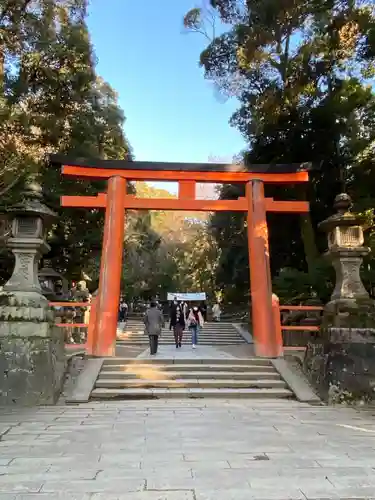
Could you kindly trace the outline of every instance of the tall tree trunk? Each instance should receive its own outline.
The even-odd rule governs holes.
[[[0,99],[4,99],[5,83],[5,59],[4,48],[0,43]]]
[[[307,264],[309,275],[313,272],[314,267],[317,260],[320,256],[316,243],[315,234],[310,213],[300,215],[300,230],[304,248],[306,264]],[[307,186],[300,187],[304,200],[307,201]]]

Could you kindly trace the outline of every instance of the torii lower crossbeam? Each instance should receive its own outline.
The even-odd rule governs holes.
[[[123,201],[123,205],[124,209],[140,210],[162,210],[185,211],[206,211],[210,212],[221,211],[232,211],[247,212],[248,208],[248,202],[246,197],[235,199],[237,200],[207,200],[185,199],[165,199],[159,198],[155,199],[141,198],[137,198],[131,195],[125,195]],[[107,202],[107,197],[105,193],[102,193],[97,196],[61,196],[61,206],[67,207],[94,208],[106,208]],[[294,213],[301,213],[309,211],[309,203],[304,201],[276,201],[271,198],[265,198],[265,207],[267,212]]]

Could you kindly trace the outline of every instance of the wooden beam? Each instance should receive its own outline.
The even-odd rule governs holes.
[[[98,168],[84,167],[69,165],[62,165],[62,172],[64,175],[88,178],[107,178],[118,176],[124,177],[128,180],[159,181],[190,181],[214,183],[244,183],[253,180],[260,180],[266,183],[294,184],[308,181],[309,175],[307,171],[302,171],[291,173],[259,173],[231,171],[216,172],[214,171],[184,171],[166,170],[162,171],[156,170],[127,170],[104,168]]]
[[[54,165],[69,165],[82,168],[120,170],[124,171],[131,170],[158,171],[199,172],[242,172],[268,174],[275,173],[286,174],[312,170],[315,166],[310,163],[253,164],[209,163],[164,162],[142,161],[116,160],[108,160],[88,158],[75,158],[63,155],[50,155],[50,163]]]
[[[193,181],[179,181],[178,186],[178,198],[181,199],[193,199],[194,201],[196,194],[196,183]]]
[[[120,286],[122,271],[123,248],[124,242],[125,212],[123,209],[123,201],[126,196],[126,179],[119,176],[109,179],[108,184],[108,192],[106,196],[107,206],[105,214],[105,221],[102,248],[99,287],[96,304],[94,334],[93,332],[94,342],[93,350],[94,355],[102,357],[109,356],[115,356],[116,346],[116,336],[118,321],[118,310],[120,298]]]
[[[188,211],[238,211],[242,212],[247,211],[247,203],[246,198],[240,198],[236,200],[204,200],[184,199],[140,198],[131,195],[124,196],[124,209],[143,210],[165,210]],[[97,197],[93,196],[61,196],[61,206],[68,207],[95,208],[106,208],[106,194],[100,193]],[[309,211],[309,203],[301,201],[276,201],[271,198],[266,198],[266,210],[271,212],[292,213],[303,213]]]
[[[304,213],[309,212],[309,202],[303,201],[284,201],[274,200],[271,198],[266,198],[266,212],[291,213]]]
[[[196,200],[186,199],[182,200],[178,199],[146,198],[138,198],[128,195],[124,197],[124,209],[141,210],[167,210],[190,211],[246,211],[246,202],[244,199],[234,200]],[[106,200],[104,196],[97,197],[73,196],[61,196],[61,206],[68,207],[95,208],[106,208]]]
[[[272,282],[271,278],[268,233],[266,214],[266,207],[263,182],[257,180],[249,183],[246,189],[247,201],[247,221],[250,277],[253,335],[254,333],[255,351],[257,356],[272,358],[282,356],[282,346],[281,329],[278,336],[276,336],[272,298]]]

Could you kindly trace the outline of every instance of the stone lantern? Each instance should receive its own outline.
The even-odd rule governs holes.
[[[325,257],[331,261],[336,273],[336,283],[330,300],[324,307],[322,323],[319,333],[308,342],[304,362],[304,370],[321,395],[326,399],[345,402],[363,400],[374,400],[375,393],[375,303],[369,296],[360,278],[360,267],[365,256],[369,254],[370,249],[364,246],[363,226],[364,220],[351,212],[351,198],[346,193],[336,196],[334,204],[337,213],[328,218],[320,224],[319,228],[327,233],[328,247]]]
[[[46,234],[56,216],[57,215],[41,202],[42,198],[41,186],[34,182],[28,182],[23,193],[23,200],[18,204],[8,209],[7,217],[11,225],[11,235],[7,242],[7,247],[11,250],[15,257],[15,265],[12,276],[4,286],[4,291],[15,292],[16,296],[20,291],[23,296],[25,292],[40,295],[41,289],[38,277],[38,264],[42,254],[46,253],[51,249],[46,242]]]
[[[364,246],[363,226],[364,219],[350,211],[352,203],[349,195],[343,193],[336,196],[334,204],[337,213],[328,218],[320,224],[319,228],[327,233],[328,245],[328,250],[325,255],[331,262],[335,270],[336,276],[336,282],[330,301],[325,307],[323,319],[326,326],[331,327],[356,328],[375,326],[373,314],[374,310],[374,304],[364,286],[360,276],[360,268],[364,257],[370,253],[370,249]]]
[[[63,295],[67,293],[68,291],[67,281],[64,276],[53,269],[51,261],[45,258],[42,269],[39,270],[38,275],[39,280],[42,290],[43,295],[50,301],[56,301],[61,300],[61,294]],[[56,288],[59,283],[62,288],[60,294],[58,294]]]
[[[58,328],[54,326],[54,315],[48,304],[48,300],[43,296],[38,277],[38,264],[42,254],[48,252],[50,248],[46,241],[46,234],[57,215],[42,203],[42,189],[37,183],[30,181],[25,185],[22,201],[9,209],[6,215],[11,227],[11,232],[6,244],[15,256],[15,264],[12,276],[4,286],[0,296],[0,342],[2,348],[0,354],[0,368],[6,375],[0,379],[0,404],[25,405],[54,403],[60,390],[64,372],[65,360],[63,335]]]
[[[364,287],[360,275],[360,267],[365,256],[369,254],[370,249],[364,246],[363,226],[364,220],[350,211],[352,205],[350,196],[344,193],[336,196],[334,204],[337,213],[328,218],[319,225],[319,229],[325,231],[328,235],[328,251],[326,255],[331,261],[336,273],[336,284],[331,297],[331,301],[338,300],[355,300],[368,299],[369,295]]]

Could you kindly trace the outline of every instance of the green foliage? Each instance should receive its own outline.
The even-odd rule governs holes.
[[[304,303],[312,297],[317,296],[324,303],[328,302],[332,293],[334,285],[334,272],[332,267],[329,262],[322,258],[316,261],[312,272],[304,272],[294,268],[284,268],[280,270],[278,274],[274,277],[273,284],[274,293],[278,294],[281,303],[294,304]]]
[[[269,187],[266,194],[279,199],[306,199],[310,201],[311,218],[289,216],[289,223],[281,223],[281,216],[271,214],[268,219],[270,234],[271,265],[276,287],[286,290],[279,282],[290,282],[290,299],[314,285],[319,265],[318,256],[326,246],[325,237],[316,232],[317,223],[331,213],[334,196],[346,187],[361,212],[374,208],[374,191],[375,97],[372,85],[374,76],[375,48],[374,28],[375,22],[373,3],[368,0],[359,1],[339,0],[278,1],[274,0],[219,0],[211,3],[219,20],[229,28],[222,35],[213,37],[199,58],[207,79],[212,80],[223,95],[236,97],[240,106],[232,117],[231,124],[240,130],[249,145],[242,158],[248,163],[294,163],[310,161],[321,168],[311,175],[311,184],[306,188],[291,188]],[[238,301],[242,298],[249,281],[236,280],[237,275],[247,278],[246,260],[247,256],[246,222],[241,215],[216,214],[211,222],[221,253],[217,279],[220,286],[229,290],[238,289]],[[228,189],[240,196],[239,187],[222,189],[221,198],[228,198]],[[293,280],[285,274],[285,268],[293,268]],[[328,297],[324,287],[318,291],[322,299]],[[200,23],[199,32],[205,31],[205,26]]]
[[[60,152],[79,157],[122,158],[131,157],[131,150],[123,131],[124,116],[118,105],[116,93],[95,73],[95,60],[87,27],[85,22],[87,6],[86,0],[17,0],[12,2],[0,0],[0,115],[0,183],[1,203],[5,207],[15,201],[19,195],[22,179],[31,172],[37,173],[44,189],[46,201],[61,216],[50,236],[51,252],[50,257],[55,268],[65,274],[68,279],[80,279],[83,271],[90,271],[93,278],[97,278],[103,226],[103,214],[97,210],[60,209],[59,198],[62,194],[95,194],[105,189],[103,182],[87,182],[61,178],[61,173],[48,165],[45,160],[50,153]]]
[[[174,211],[153,211],[147,212],[135,211],[129,213],[126,234],[122,282],[122,288],[129,299],[140,297],[146,299],[156,295],[164,300],[168,292],[175,291],[205,291],[213,296],[216,289],[215,279],[218,254],[216,242],[207,227],[207,218],[205,214]],[[144,183],[136,182],[136,188],[137,196],[151,198],[169,198],[174,197],[169,192],[151,187]]]

